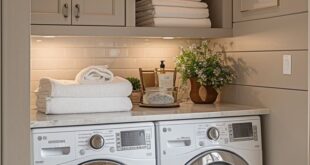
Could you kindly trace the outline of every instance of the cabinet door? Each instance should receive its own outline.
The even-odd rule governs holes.
[[[72,3],[72,24],[77,25],[98,25],[125,26],[125,0],[73,0]]]
[[[63,25],[67,24],[71,24],[71,0],[31,0],[31,7],[32,7],[31,11],[32,11],[31,15],[32,19],[31,23],[34,24],[47,24],[56,25],[63,24]]]

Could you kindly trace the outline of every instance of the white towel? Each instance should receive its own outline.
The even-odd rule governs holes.
[[[146,10],[145,7],[154,6],[167,6],[180,7],[197,8],[206,8],[208,7],[207,3],[194,1],[178,0],[142,0],[138,2],[137,1],[136,7],[136,11],[139,11]]]
[[[148,6],[150,5],[155,6],[153,5],[164,6],[172,6],[185,7],[202,8],[207,8],[208,6],[208,4],[203,2],[192,1],[180,0],[142,0],[136,3],[137,9],[137,11],[141,10],[140,8],[144,6]]]
[[[192,8],[174,7],[158,6],[154,6],[154,9],[147,10],[143,12],[139,12],[136,14],[137,20],[135,21],[140,22],[142,22],[152,17],[157,18],[191,18],[195,19],[208,18],[209,16],[209,10],[207,9],[198,9]]]
[[[126,97],[130,95],[132,91],[132,87],[131,83],[127,80],[123,78],[119,77],[114,77],[111,82],[110,82],[103,84],[79,84],[79,83],[75,81],[65,80],[57,80],[49,78],[42,78],[40,81],[39,87],[37,91],[36,90],[36,95],[42,97],[55,97],[84,98],[90,98],[113,97]]]
[[[138,26],[147,26],[164,27],[190,27],[211,28],[211,23],[210,19],[193,19],[175,18],[153,18],[151,19],[150,19],[140,23],[137,23]]]
[[[61,114],[82,113],[90,113],[109,112],[126,111],[130,111],[132,108],[132,104],[130,98],[126,97],[112,97],[110,98],[47,98],[47,99],[42,101],[42,100],[37,102],[37,110],[44,113],[49,114]]]
[[[105,66],[91,66],[86,68],[85,68],[78,73],[75,79],[78,82],[82,84],[95,84],[106,83],[112,81],[114,75],[113,74],[110,70],[106,69],[109,67]]]

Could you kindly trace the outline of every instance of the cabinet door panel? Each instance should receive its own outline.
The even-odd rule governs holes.
[[[71,0],[31,0],[31,4],[32,10],[31,8],[32,14],[31,12],[32,20],[32,24],[71,24]]]
[[[125,0],[73,0],[72,8],[73,10],[72,24],[77,25],[98,25],[125,26]]]

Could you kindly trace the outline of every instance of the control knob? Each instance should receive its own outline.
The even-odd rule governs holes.
[[[93,149],[97,149],[97,150],[102,148],[104,145],[104,139],[101,135],[95,134],[97,135],[93,135],[90,140],[90,145]]]
[[[208,129],[207,134],[208,139],[215,141],[219,139],[220,134],[218,129],[216,127],[212,127]]]

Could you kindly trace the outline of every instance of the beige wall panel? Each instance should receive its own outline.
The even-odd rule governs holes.
[[[30,165],[31,154],[30,145],[30,101],[29,97],[30,83],[30,10],[30,0],[2,0],[3,9],[2,14],[3,24],[2,35],[3,39],[2,74],[2,88],[3,95],[2,102],[2,124],[3,132],[2,143],[3,145],[2,152],[3,159],[1,165]]]
[[[228,54],[228,60],[236,71],[237,73],[237,77],[236,84],[260,86],[295,89],[306,90],[308,89],[307,84],[308,80],[307,79],[307,51],[281,51],[279,52],[246,52],[232,53]],[[283,75],[283,55],[288,54],[292,55],[292,75]]]
[[[1,163],[2,161],[2,34],[0,33],[0,164],[3,164]],[[2,31],[2,5],[0,2],[0,23],[1,21],[0,31],[1,33]]]
[[[287,90],[268,88],[261,88],[241,86],[230,86],[224,89],[222,99],[223,101],[243,104],[263,106],[270,108],[271,114],[263,118],[264,155],[265,165],[288,165],[292,164],[297,165],[307,165],[307,126],[307,91],[301,91]]]
[[[240,12],[241,6],[241,0],[234,0],[234,11],[233,9],[234,15],[234,22],[250,20],[257,19],[272,17],[283,15],[286,15],[296,13],[304,12],[308,10],[307,7],[307,0],[279,0],[279,5],[278,7],[274,7],[262,9],[255,10],[243,12]]]
[[[214,40],[225,44],[227,51],[255,51],[278,50],[303,50],[308,49],[307,40],[307,13],[303,14],[299,14],[291,15],[283,17],[278,17],[267,19],[258,20],[246,22],[236,23],[234,25],[234,37],[232,38]]]
[[[308,164],[310,164],[310,76],[308,76]],[[310,48],[310,41],[309,43],[310,37],[310,18],[308,13],[308,50],[309,50]],[[309,57],[308,59],[308,72],[310,69],[310,59]],[[308,3],[308,11],[310,8],[310,3]],[[309,51],[308,51],[308,58],[309,56],[310,55]]]

